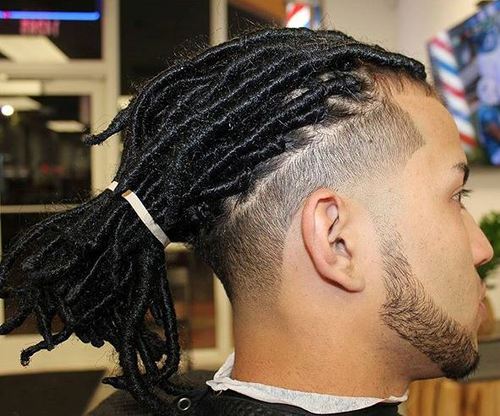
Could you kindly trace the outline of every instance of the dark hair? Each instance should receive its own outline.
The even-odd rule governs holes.
[[[27,365],[31,356],[41,349],[51,350],[75,333],[82,341],[98,347],[109,341],[118,352],[123,375],[104,378],[103,382],[129,391],[138,401],[156,414],[166,414],[155,388],[177,394],[184,390],[168,381],[178,368],[180,357],[175,313],[166,275],[164,248],[144,225],[121,194],[131,188],[171,240],[192,246],[211,266],[222,281],[231,300],[254,296],[273,283],[257,279],[250,281],[247,277],[279,260],[280,236],[301,200],[322,180],[327,184],[339,177],[347,184],[358,181],[384,163],[394,165],[423,143],[402,110],[390,101],[385,81],[406,79],[426,87],[424,66],[411,58],[360,42],[338,31],[313,31],[306,29],[266,29],[249,33],[176,63],[149,81],[102,133],[83,138],[88,145],[100,144],[116,132],[123,132],[124,149],[115,180],[119,183],[114,191],[106,191],[75,208],[56,214],[32,227],[13,241],[0,266],[0,297],[13,299],[17,306],[17,313],[0,326],[0,334],[6,334],[22,324],[31,313],[35,315],[43,341],[22,351],[21,364]],[[144,318],[148,309],[165,333],[165,340],[145,327]],[[64,329],[53,335],[51,325],[56,314],[64,322]],[[142,375],[137,353],[146,371]],[[334,169],[327,176],[325,166]]]

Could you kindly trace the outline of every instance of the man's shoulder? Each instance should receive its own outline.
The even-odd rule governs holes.
[[[112,416],[116,415],[125,416],[151,416],[150,412],[142,407],[128,391],[122,390],[117,390],[102,401],[94,408],[88,412],[85,416]],[[195,389],[200,389],[206,386],[205,381],[210,379],[213,375],[214,371],[198,370],[194,370],[182,375],[172,377],[172,382],[178,385]],[[177,397],[168,395],[160,390],[158,392],[166,407],[175,407],[174,403]]]
[[[172,382],[182,386],[192,388],[191,392],[181,396],[170,396],[161,390],[156,391],[165,403],[166,414],[189,416],[240,416],[249,415],[284,416],[311,416],[312,414],[303,409],[285,404],[264,402],[230,390],[216,392],[206,385],[205,381],[211,378],[212,373],[202,372],[192,372],[180,377],[173,378]],[[84,416],[154,416],[139,404],[129,392],[120,390],[112,394],[95,408]],[[379,403],[367,408],[335,414],[341,416],[399,416],[397,404]]]

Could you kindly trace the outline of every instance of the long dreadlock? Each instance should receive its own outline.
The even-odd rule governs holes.
[[[176,63],[146,83],[126,108],[120,111],[104,132],[84,137],[84,143],[95,146],[117,132],[123,132],[124,148],[120,164],[114,179],[119,184],[114,191],[106,191],[75,208],[55,215],[37,224],[16,238],[3,258],[0,267],[0,297],[16,302],[17,313],[0,326],[0,334],[7,334],[19,326],[32,314],[36,316],[38,329],[44,340],[21,351],[21,364],[28,365],[31,356],[42,349],[51,350],[75,333],[83,342],[99,347],[108,341],[117,350],[123,375],[103,378],[102,382],[130,392],[137,401],[159,416],[169,414],[154,389],[160,388],[170,394],[181,394],[185,389],[168,381],[179,367],[180,352],[174,307],[166,277],[165,252],[120,194],[132,188],[171,240],[196,247],[202,234],[224,215],[223,202],[227,197],[248,192],[254,180],[254,171],[258,165],[293,148],[290,133],[302,127],[320,123],[333,111],[340,117],[349,115],[342,109],[332,109],[327,100],[363,101],[367,99],[367,82],[356,70],[367,65],[402,74],[418,82],[425,82],[425,72],[422,64],[400,54],[388,52],[378,46],[363,44],[338,31],[313,31],[306,29],[265,29],[249,33]],[[164,331],[165,339],[145,327],[144,317],[148,310]],[[57,315],[65,326],[59,333],[52,333],[52,321]],[[147,371],[140,373],[139,357]]]

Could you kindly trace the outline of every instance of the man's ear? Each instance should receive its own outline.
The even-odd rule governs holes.
[[[302,237],[307,251],[319,275],[325,280],[352,292],[362,291],[365,286],[364,278],[353,273],[353,267],[352,258],[354,242],[349,239],[348,226],[352,220],[349,216],[348,208],[342,198],[332,190],[325,188],[320,188],[308,196],[303,206],[301,224]]]

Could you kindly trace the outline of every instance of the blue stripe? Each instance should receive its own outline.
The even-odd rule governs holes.
[[[470,119],[469,116],[459,111],[452,108],[449,108],[449,109],[453,116],[460,119],[465,122],[470,123]]]
[[[440,70],[444,70],[450,72],[455,75],[459,75],[459,73],[458,68],[438,59],[435,59],[435,61],[439,69]]]
[[[40,11],[10,11],[0,10],[0,20],[4,19],[7,20],[11,19],[14,20],[48,20],[71,21],[96,21],[100,19],[100,13],[96,11],[97,12],[62,12]]]

